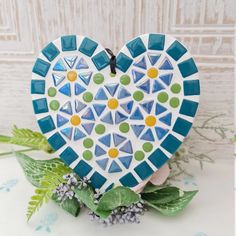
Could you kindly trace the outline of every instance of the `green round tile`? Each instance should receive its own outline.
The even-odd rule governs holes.
[[[135,91],[137,92],[134,92],[133,96],[134,100],[139,101],[141,101],[142,100],[144,96],[143,92],[139,91]]]
[[[85,148],[91,148],[92,147],[94,143],[92,139],[90,138],[86,138],[85,140],[84,138],[83,145]]]
[[[88,103],[92,101],[93,99],[93,94],[90,92],[85,92],[83,95],[83,100]]]
[[[171,86],[171,90],[173,93],[178,94],[181,90],[181,85],[177,83],[176,83]]]
[[[130,128],[128,123],[124,122],[125,123],[121,123],[119,127],[119,130],[124,133],[130,132],[129,131]]]
[[[153,147],[153,145],[149,142],[145,142],[147,143],[144,143],[142,147],[145,152],[148,152],[152,151]]]
[[[130,76],[126,75],[122,75],[120,78],[120,83],[124,85],[126,85],[130,84]]]
[[[54,87],[50,87],[48,90],[48,96],[52,97],[56,96],[57,91]]]
[[[145,155],[143,151],[136,151],[134,155],[135,159],[138,161],[140,161],[144,159]]]
[[[178,98],[176,97],[174,97],[170,99],[170,106],[173,108],[177,108],[179,106],[179,102],[180,103]]]
[[[55,111],[59,109],[60,105],[60,103],[56,100],[52,100],[49,105],[51,110]]]
[[[99,73],[96,73],[93,78],[94,83],[99,84],[103,83],[104,82],[104,78],[103,74]]]
[[[98,135],[99,133],[99,135],[104,133],[105,131],[105,126],[101,124],[98,124],[97,126],[96,124],[95,131]]]
[[[162,92],[158,94],[157,98],[159,102],[164,103],[168,100],[169,97],[167,93],[166,92]]]
[[[88,150],[85,150],[82,155],[84,156],[82,157],[86,160],[91,160],[93,156],[92,152]]]

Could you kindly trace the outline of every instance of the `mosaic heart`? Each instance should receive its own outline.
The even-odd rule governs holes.
[[[41,130],[46,136],[50,144],[64,162],[69,166],[81,177],[89,177],[94,188],[99,188],[103,191],[115,185],[122,185],[130,187],[135,186],[150,176],[171,158],[180,145],[192,126],[193,119],[197,111],[200,89],[196,65],[186,48],[178,41],[170,36],[159,34],[144,34],[127,43],[116,56],[116,75],[110,73],[110,56],[100,44],[86,37],[73,35],[61,37],[47,45],[42,51],[34,64],[31,87],[31,92],[33,100],[33,107]]]

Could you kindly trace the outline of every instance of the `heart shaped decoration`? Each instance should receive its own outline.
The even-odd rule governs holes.
[[[103,191],[108,189],[115,185],[123,185],[129,187],[133,187],[146,179],[162,166],[175,153],[190,129],[197,110],[200,91],[197,68],[187,49],[177,40],[169,36],[161,34],[144,34],[130,41],[121,49],[116,58],[117,74],[110,74],[110,60],[109,55],[101,45],[87,37],[72,35],[62,37],[50,43],[43,49],[35,63],[33,69],[31,88],[31,92],[33,100],[33,107],[41,130],[46,136],[53,149],[57,151],[61,159],[77,173],[81,178],[86,177],[90,179],[93,187],[99,188]]]

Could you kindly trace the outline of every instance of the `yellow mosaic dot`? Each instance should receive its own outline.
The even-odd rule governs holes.
[[[117,99],[113,98],[112,98],[110,99],[109,99],[107,104],[110,109],[116,109],[118,107],[119,103]]]
[[[116,148],[112,148],[110,149],[109,149],[108,153],[109,157],[114,158],[116,158],[118,156],[119,152]]]
[[[77,79],[77,75],[76,71],[69,71],[67,74],[67,79],[72,82],[76,80]]]
[[[149,115],[151,116],[147,116],[145,120],[145,124],[148,126],[150,126],[150,127],[155,125],[156,124],[156,120],[155,116]]]
[[[79,125],[81,123],[81,119],[80,118],[78,115],[73,115],[70,120],[71,124],[75,126]]]
[[[147,73],[148,77],[152,78],[153,79],[157,77],[158,75],[158,70],[156,68],[152,67],[153,68],[148,69]]]

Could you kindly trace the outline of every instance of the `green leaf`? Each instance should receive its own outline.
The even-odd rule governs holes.
[[[154,204],[146,200],[145,203],[149,206],[160,212],[162,214],[168,216],[173,216],[177,214],[183,210],[189,203],[197,193],[199,191],[185,191],[183,195],[177,199],[163,204]]]
[[[64,173],[65,172],[70,173],[71,169],[64,164],[59,158],[56,158],[48,160],[35,160],[25,154],[19,152],[15,152],[16,157],[24,172],[29,182],[36,187],[41,187],[40,182],[45,174],[52,170],[52,169],[56,167],[58,168],[62,168]]]
[[[159,190],[166,187],[164,186],[158,186],[154,185],[149,182],[145,187],[142,192],[143,193],[151,193],[157,191],[155,190]]]
[[[104,194],[99,201],[97,209],[99,210],[103,210],[107,211],[112,210],[118,207],[123,206],[129,206],[134,203],[138,203],[136,202],[140,201],[140,195],[137,194],[127,187],[120,186],[113,189],[112,189],[105,193]]]
[[[142,199],[147,201],[153,204],[162,204],[170,202],[177,199],[183,195],[184,194],[183,191],[176,187],[164,187],[166,188],[159,189],[154,192],[148,193],[142,193]]]

